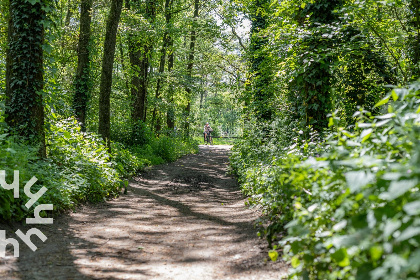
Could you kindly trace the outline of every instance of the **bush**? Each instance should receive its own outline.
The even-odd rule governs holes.
[[[127,147],[120,143],[112,143],[112,155],[107,149],[104,142],[97,134],[81,132],[80,128],[75,119],[70,118],[50,124],[46,135],[47,143],[48,158],[41,160],[37,157],[37,148],[28,145],[15,137],[10,137],[6,132],[6,126],[0,126],[0,170],[5,170],[7,182],[12,183],[15,169],[20,171],[20,198],[16,199],[13,196],[13,191],[0,188],[0,219],[7,221],[15,220],[19,221],[29,216],[33,216],[33,209],[39,204],[53,204],[55,212],[70,209],[82,202],[99,202],[111,196],[117,196],[124,184],[121,179],[133,176],[147,165],[163,163],[167,161],[173,161],[183,155],[198,151],[197,142],[183,141],[179,138],[162,137],[158,138],[151,136],[148,129],[143,129],[144,144]],[[38,181],[30,188],[33,193],[45,186],[48,190],[30,210],[24,206],[27,200],[22,188],[33,176],[37,176]]]
[[[115,165],[115,169],[121,174],[125,177],[130,177],[135,175],[138,171],[143,169],[146,166],[150,165],[152,163],[148,159],[138,156],[134,155],[130,150],[120,143],[112,143],[112,149],[113,154],[112,158]]]
[[[341,122],[335,116],[330,117],[330,125],[334,131],[329,134],[326,141],[320,144],[312,143],[314,148],[306,154],[310,142],[305,141],[286,149],[280,157],[264,160],[259,166],[254,165],[241,172],[244,190],[251,195],[251,202],[262,206],[269,222],[265,232],[271,239],[280,232],[286,223],[287,235],[273,248],[283,248],[285,258],[291,262],[293,268],[290,272],[290,279],[420,279],[420,222],[420,196],[418,191],[420,186],[420,130],[419,83],[406,88],[395,89],[385,98],[378,103],[377,107],[388,104],[387,111],[376,117],[363,110],[356,112],[357,121],[353,130],[333,126]],[[274,249],[269,255],[274,259],[278,258],[277,253]]]
[[[104,197],[117,194],[120,186],[120,174],[114,168],[114,164],[111,160],[105,144],[99,136],[93,133],[89,133],[81,132],[76,120],[72,119],[68,119],[56,123],[50,130],[47,136],[48,153],[48,157],[56,164],[63,167],[79,178],[80,185],[77,194],[77,200],[94,202],[103,200]]]

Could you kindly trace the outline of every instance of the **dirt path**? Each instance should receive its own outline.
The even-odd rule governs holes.
[[[39,249],[34,253],[25,245],[21,245],[21,258],[12,258],[0,259],[0,279],[68,279],[186,279],[190,280],[223,279],[280,279],[285,273],[286,267],[285,263],[267,261],[267,251],[265,243],[257,238],[253,223],[258,214],[244,207],[244,199],[239,190],[235,179],[226,175],[229,146],[200,146],[200,154],[187,156],[174,163],[157,166],[132,180],[128,194],[99,205],[85,206],[76,213],[55,219],[54,225],[39,227],[49,239],[44,244],[33,236],[33,240]],[[17,228],[8,228],[6,232],[14,232]]]

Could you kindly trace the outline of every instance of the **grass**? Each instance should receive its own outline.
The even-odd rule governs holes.
[[[213,145],[234,145],[239,139],[240,138],[213,138]],[[196,142],[197,140],[199,144],[204,144],[204,141],[203,137],[199,137],[195,136],[194,139]]]

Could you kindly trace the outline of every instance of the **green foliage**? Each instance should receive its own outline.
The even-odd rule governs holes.
[[[0,219],[5,221],[20,220],[33,214],[23,206],[26,202],[26,197],[23,191],[23,185],[35,175],[38,180],[32,188],[32,193],[45,186],[48,190],[37,203],[53,204],[55,213],[72,208],[82,202],[97,202],[102,201],[108,197],[118,196],[124,184],[121,178],[128,178],[135,175],[138,171],[151,164],[159,164],[169,161],[173,161],[183,155],[199,151],[195,141],[183,141],[178,138],[163,137],[147,139],[151,143],[141,146],[133,146],[126,148],[122,143],[112,143],[112,155],[110,155],[102,139],[97,135],[93,133],[82,132],[80,126],[73,117],[50,124],[47,133],[48,159],[39,160],[36,148],[30,146],[16,138],[11,137],[5,132],[5,128],[0,127],[0,151],[2,155],[0,159],[0,170],[6,170],[6,182],[12,182],[14,170],[20,170],[20,199],[13,199],[13,192],[0,188]]]
[[[249,164],[247,168],[241,169],[243,156],[237,147],[232,158],[235,169],[240,175],[245,192],[251,195],[250,202],[261,206],[269,223],[264,232],[271,242],[282,230],[282,226],[286,224],[287,234],[278,244],[284,249],[284,257],[291,262],[290,279],[415,279],[419,277],[419,254],[418,247],[420,240],[419,222],[420,218],[418,190],[420,186],[420,172],[418,167],[420,162],[420,117],[420,84],[415,84],[406,88],[396,88],[375,106],[383,108],[383,112],[375,116],[362,109],[355,114],[357,121],[353,129],[339,128],[340,120],[333,114],[329,122],[332,130],[324,142],[305,140],[285,149],[279,157],[266,157],[260,160],[260,164]]]
[[[153,165],[161,164],[165,162],[170,162],[174,161],[180,157],[184,155],[198,152],[198,143],[193,140],[185,140],[180,137],[174,137],[162,136],[158,138],[152,138],[149,144],[141,146],[133,146],[129,149],[133,154],[137,156],[148,160]]]
[[[115,164],[114,167],[118,172],[119,174],[123,174],[124,177],[130,177],[136,175],[138,171],[151,164],[151,162],[142,155],[135,155],[121,143],[116,142],[111,144],[111,149],[113,154],[112,159]]]
[[[80,131],[80,127],[74,119],[68,119],[57,123],[51,127],[47,136],[49,149],[49,156],[52,161],[60,166],[65,166],[84,183],[79,189],[78,194],[78,200],[99,201],[108,196],[117,194],[119,185],[119,174],[115,171],[106,147],[100,138],[96,135],[92,133],[84,133]]]

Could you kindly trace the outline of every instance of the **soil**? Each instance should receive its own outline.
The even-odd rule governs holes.
[[[26,279],[30,280],[47,279],[183,279],[193,280],[220,279],[281,279],[287,273],[287,265],[281,261],[271,262],[268,258],[266,241],[257,238],[257,229],[253,226],[259,215],[258,211],[249,209],[245,205],[246,198],[242,195],[234,177],[227,175],[228,153],[231,146],[201,146],[198,154],[186,156],[173,163],[155,166],[132,179],[127,194],[100,204],[83,206],[73,213],[56,218],[53,225],[36,226],[49,238],[44,243],[33,235],[32,240],[39,249],[34,253],[24,244],[20,244],[20,258],[10,257],[0,259],[0,279]],[[14,225],[10,226],[0,225],[6,228],[7,237],[13,237],[13,233],[19,228],[25,233],[30,226]]]

